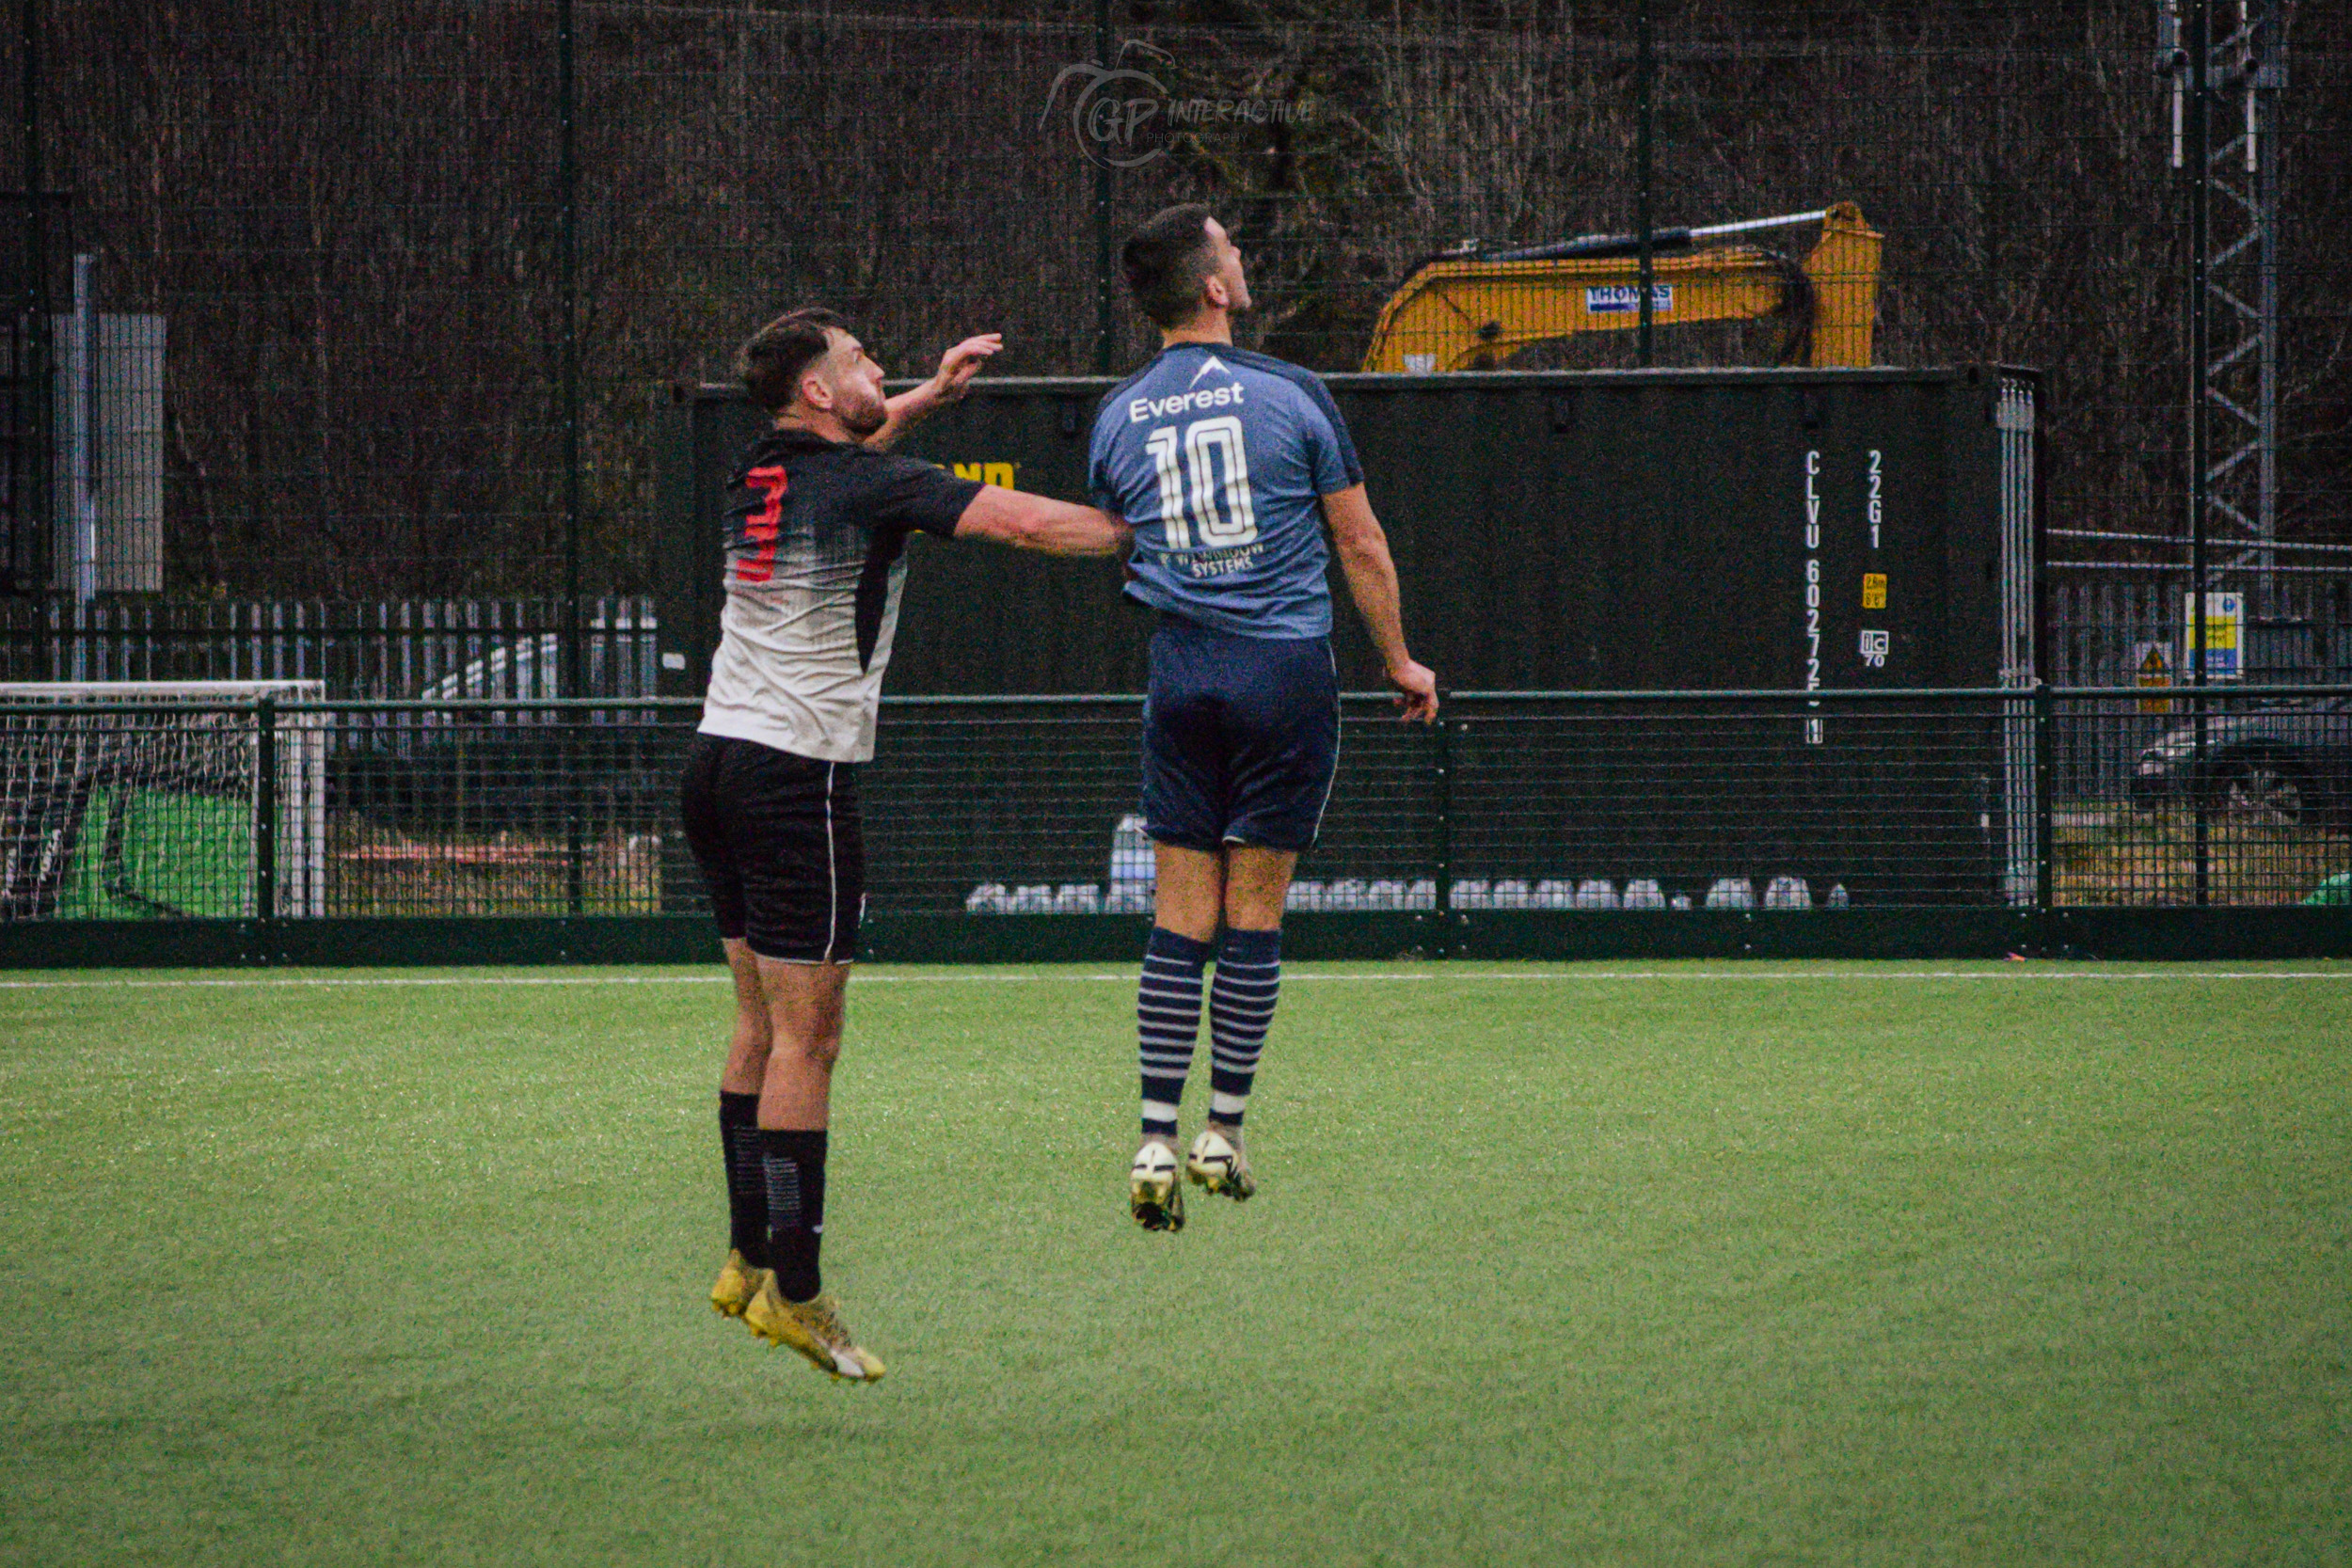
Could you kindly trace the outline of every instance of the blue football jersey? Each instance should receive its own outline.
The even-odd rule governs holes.
[[[1362,469],[1337,406],[1317,376],[1276,358],[1221,344],[1181,343],[1165,351],[1105,397],[1092,432],[1089,476],[1096,505],[1127,520],[1136,533],[1127,593],[1143,603],[1232,634],[1263,638],[1327,637],[1332,622],[1320,498],[1362,482]]]

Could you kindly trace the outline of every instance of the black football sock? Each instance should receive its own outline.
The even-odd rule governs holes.
[[[769,1224],[768,1266],[776,1272],[778,1288],[787,1302],[805,1302],[821,1291],[819,1258],[822,1229],[828,1134],[825,1131],[763,1130],[758,1133],[764,1160]]]
[[[756,1123],[758,1095],[720,1091],[720,1117],[729,1207],[730,1245],[752,1268],[767,1268],[768,1223],[767,1180]]]

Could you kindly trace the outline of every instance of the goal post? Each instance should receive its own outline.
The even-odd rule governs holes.
[[[321,702],[325,684],[315,680],[271,681],[0,683],[0,920],[64,918],[251,917],[262,912],[262,854],[269,852],[272,914],[301,917],[325,913],[326,714],[271,714],[269,769],[261,767],[263,705]]]

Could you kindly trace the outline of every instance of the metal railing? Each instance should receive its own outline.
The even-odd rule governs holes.
[[[127,598],[79,604],[66,598],[0,599],[0,681],[321,680],[331,699],[638,697],[656,691],[656,610],[649,595],[613,595],[581,605],[581,692],[561,691],[565,606],[559,600],[520,598],[438,598],[378,601]]]
[[[1454,693],[1436,727],[1397,724],[1378,696],[1346,698],[1340,772],[1320,846],[1303,862],[1292,907],[1319,912],[2269,905],[2352,896],[2352,686],[2150,692],[2134,689]],[[676,823],[676,773],[700,709],[694,700],[9,704],[0,706],[0,910],[13,919],[688,913],[707,908]],[[1136,815],[1139,697],[910,698],[884,702],[877,759],[861,772],[873,908],[906,914],[1136,913],[1149,910],[1149,857]],[[2124,779],[2064,765],[2114,729],[2154,735]]]

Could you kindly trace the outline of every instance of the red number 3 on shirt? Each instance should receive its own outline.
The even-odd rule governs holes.
[[[752,553],[737,562],[737,579],[745,582],[767,582],[771,577],[780,523],[782,502],[787,491],[787,470],[781,465],[751,468],[746,475],[747,482],[761,492],[764,504],[746,520],[746,543],[754,547]]]

